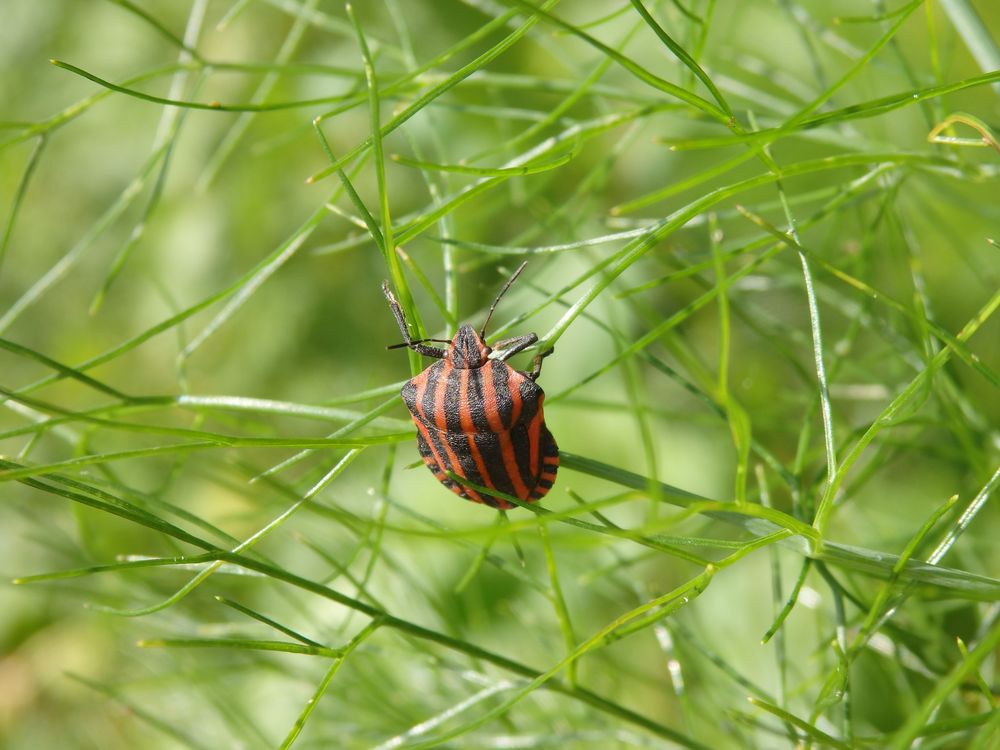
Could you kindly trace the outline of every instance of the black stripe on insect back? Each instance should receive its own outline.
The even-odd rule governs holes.
[[[462,383],[471,371],[449,368],[445,387],[444,407],[447,429],[447,434],[443,436],[450,446],[459,463],[458,467],[451,467],[452,471],[475,484],[483,486],[487,484],[480,472],[472,452],[472,435],[463,432],[462,417],[463,405],[461,401]]]
[[[539,398],[542,394],[541,389],[535,382],[526,377],[521,380],[519,386],[519,390],[522,402],[522,410],[520,419],[526,422],[530,421],[534,417],[538,410],[539,406]]]
[[[514,449],[517,455],[517,464],[521,467],[521,475],[524,479],[524,483],[529,487],[534,484],[537,473],[531,474],[531,442],[528,438],[528,428],[538,412],[538,400],[542,390],[531,380],[524,378],[518,387],[521,398],[521,415],[512,431],[511,438],[514,442]],[[541,469],[541,457],[537,457],[536,461],[538,468]],[[542,445],[538,445],[535,449],[540,449]]]
[[[431,448],[423,436],[419,429],[416,435],[417,441],[418,451],[423,459],[433,461],[436,466],[437,463]]]
[[[444,440],[442,439],[442,435],[432,425],[426,428],[427,437],[430,441],[428,448],[431,452],[430,454],[435,464],[445,471],[448,469],[447,464],[448,457]],[[418,437],[425,439],[418,430]]]
[[[519,380],[518,389],[521,402],[521,411],[517,422],[511,429],[511,441],[522,481],[529,490],[533,487],[541,468],[540,458],[538,464],[538,471],[533,473],[531,467],[531,445],[528,432],[531,421],[538,412],[539,404],[540,389],[531,379],[515,376],[513,377]]]
[[[418,430],[416,437],[417,441],[418,451],[430,469],[435,478],[447,488],[451,489],[457,485],[445,472],[435,456],[433,450],[427,442],[422,433]],[[463,490],[462,497],[468,497]],[[435,433],[431,432],[432,440]]]
[[[468,379],[466,407],[470,413],[473,426],[476,431],[490,431],[491,427],[486,414],[484,399],[483,374],[485,368],[466,369],[463,372]]]
[[[522,484],[529,490],[534,486],[536,477],[532,474],[530,464],[530,443],[528,437],[527,422],[520,421],[511,429],[510,438]]]
[[[447,477],[435,457],[432,449],[419,429],[416,436],[417,440],[418,451],[421,456],[439,481],[444,481]]]
[[[445,382],[444,402],[443,403],[447,429],[449,433],[462,433],[462,419],[461,386],[463,377],[468,371],[450,367],[447,372],[447,378]]]
[[[468,440],[461,430],[460,394],[461,372],[467,372],[458,370],[441,361],[426,370],[426,384],[420,406],[427,419],[420,419],[427,427],[428,438],[439,459],[434,462],[445,472],[449,471],[476,484],[485,484],[473,457]],[[448,487],[462,487],[452,480],[439,475],[438,479]],[[461,488],[460,495],[474,499],[478,492]]]
[[[558,448],[552,435],[543,423],[540,436],[541,442],[540,449],[542,462],[540,478],[531,494],[531,498],[536,500],[545,496],[554,483],[558,469]]]
[[[540,465],[540,472],[537,487],[551,488],[554,483],[554,479],[558,469],[558,451],[553,437],[546,427],[543,425],[541,437],[542,449],[542,461]]]
[[[510,394],[508,376],[511,369],[504,363],[493,361],[490,369],[492,373],[492,382],[495,400],[494,405],[487,404],[487,408],[494,407],[504,427],[511,427],[513,405]]]
[[[487,431],[475,433],[474,438],[475,443],[481,455],[487,472],[491,480],[489,486],[502,492],[516,496],[515,488],[504,464],[500,444],[499,434]]]
[[[404,384],[401,393],[404,402],[410,411],[414,420],[418,425],[417,439],[420,455],[426,460],[433,462],[432,470],[444,471],[435,454],[444,460],[446,456],[443,443],[438,437],[438,432],[432,421],[425,419],[421,416],[421,409],[431,418],[433,412],[428,412],[425,405],[429,393],[431,405],[433,403],[434,391],[428,377],[428,381],[423,400],[418,404],[417,393],[417,386],[413,379]],[[425,429],[433,445],[429,444],[423,434]],[[441,482],[448,478],[443,473],[438,477]]]
[[[404,403],[415,418],[417,415],[416,406],[416,394],[417,388],[413,380],[409,380],[404,385],[401,391],[401,395]]]
[[[475,438],[473,434],[459,432],[448,434],[445,438],[450,445],[454,454],[460,466],[451,469],[455,474],[472,483],[481,486],[491,486],[489,482],[481,475],[472,452],[471,446]],[[473,491],[482,496],[483,492]]]
[[[542,445],[541,449],[542,453],[543,465],[549,467],[548,470],[555,472],[559,464],[559,453],[557,445],[553,436],[543,423],[542,430]]]
[[[439,459],[434,460],[443,471],[454,470],[449,464],[448,444],[443,434],[436,425],[435,415],[435,407],[438,390],[445,386],[444,380],[441,376],[448,366],[443,361],[434,364],[425,371],[426,379],[426,384],[422,398],[419,405],[427,419],[420,418],[419,414],[414,414],[414,418],[422,422],[426,427],[427,437],[430,442],[430,447]],[[453,483],[449,480],[438,478],[449,487]]]
[[[447,365],[443,360],[432,365],[423,372],[426,377],[426,384],[420,406],[429,423],[433,426],[436,422],[436,403],[438,390],[443,387],[442,378],[441,376]]]

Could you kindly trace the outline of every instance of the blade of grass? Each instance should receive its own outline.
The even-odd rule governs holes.
[[[342,594],[336,590],[256,559],[218,549],[197,537],[134,508],[129,504],[116,499],[116,504],[107,503],[73,490],[66,490],[61,484],[73,487],[81,485],[57,476],[53,478],[59,485],[26,478],[24,483],[36,489],[108,511],[204,549],[212,551],[221,562],[228,562],[340,604],[379,621],[381,625],[487,662],[529,679],[540,676],[538,672],[518,662],[463,640],[424,627],[389,614],[383,610]],[[658,736],[673,739],[682,737],[668,727],[653,721],[583,688],[572,688],[555,679],[547,678],[544,683],[550,689],[576,699],[604,713],[644,728]],[[0,460],[0,468],[10,463]]]
[[[549,576],[551,592],[550,598],[559,623],[567,653],[572,652],[577,642],[568,608],[562,592],[556,561],[552,549],[551,540],[546,524],[539,524],[538,528],[544,551]],[[577,687],[576,663],[572,662],[567,668],[567,684],[571,687]]]
[[[793,123],[748,133],[672,143],[672,150],[684,150],[716,148],[744,143],[759,145],[774,142],[784,137],[805,130],[879,116],[909,106],[967,89],[1000,82],[1000,70],[947,84],[903,92],[805,117]]]
[[[853,746],[822,731],[812,724],[771,703],[756,697],[748,697],[749,702],[755,706],[764,710],[780,719],[785,723],[790,724],[798,728],[809,738],[823,746],[836,748],[838,750],[852,750]]]
[[[418,748],[434,746],[483,725],[492,719],[500,717],[522,699],[546,683],[572,662],[593,651],[652,625],[686,605],[706,589],[715,574],[761,546],[765,546],[786,535],[785,530],[775,534],[755,541],[716,564],[707,566],[703,572],[664,595],[652,599],[618,617],[582,643],[570,654],[548,670],[514,691],[511,696],[473,721],[441,734],[427,742],[418,744]],[[671,729],[668,737],[682,746],[692,748],[705,748],[702,744]]]
[[[941,5],[958,34],[964,42],[981,69],[986,72],[1000,71],[1000,48],[995,39],[994,35],[973,6],[968,0],[942,0]],[[1000,90],[1000,84],[994,87]]]
[[[2,269],[19,212],[38,164],[48,142],[46,135],[42,134],[37,139],[26,163],[15,191],[8,216],[0,243],[0,269]]]
[[[498,43],[466,65],[436,84],[388,121],[380,130],[380,137],[385,137],[433,101],[488,64],[505,52],[524,36],[538,21],[537,16],[532,16]],[[372,146],[373,138],[369,137],[330,166],[311,176],[308,181],[315,182],[332,174]],[[496,18],[497,24],[487,24],[491,29],[501,27],[516,14],[512,12]],[[548,0],[543,4],[544,8],[553,7],[559,0]],[[320,116],[322,120],[333,113]],[[416,75],[415,71],[410,76]]]
[[[710,92],[721,110],[728,116],[730,120],[735,121],[735,116],[730,106],[712,80],[695,59],[684,50],[656,21],[639,0],[630,0],[631,4],[643,20],[663,43],[681,62],[696,77],[701,81]]]
[[[296,740],[338,671],[353,651],[365,641],[380,627],[381,623],[377,620],[374,620],[353,638],[330,667],[317,687],[313,695],[305,706],[280,746],[281,750],[287,750]]]
[[[218,649],[246,650],[275,652],[334,658],[340,658],[343,654],[343,649],[332,649],[325,647],[292,643],[284,641],[276,641],[249,639],[219,638],[188,639],[182,638],[158,638],[140,640],[137,645],[142,648],[173,648]]]
[[[514,5],[526,12],[545,19],[549,23],[579,38],[602,53],[606,57],[613,60],[637,78],[653,88],[669,95],[691,106],[707,116],[724,124],[734,125],[731,115],[708,101],[688,91],[657,76],[629,58],[606,45],[577,27],[549,13],[545,5],[539,7],[525,0],[502,0],[506,5]]]
[[[904,725],[892,738],[887,747],[891,750],[904,750],[910,747],[915,739],[928,726],[932,715],[970,674],[974,674],[984,660],[994,657],[997,649],[1000,645],[1000,619],[998,619],[970,653],[955,664],[945,677],[936,684],[915,712],[908,717]]]
[[[244,606],[236,602],[221,596],[216,596],[215,599],[219,602],[243,614],[267,625],[310,647],[323,648],[321,644],[284,626],[272,619],[267,617],[261,613]]]
[[[250,98],[250,103],[255,105],[266,103],[279,79],[278,71],[290,61],[299,47],[308,28],[305,16],[315,10],[319,0],[305,0],[302,4],[302,14],[298,15],[287,33],[275,58],[275,69],[267,73],[257,86]],[[242,112],[226,133],[209,158],[195,184],[195,190],[202,194],[211,185],[218,173],[252,125],[256,112]]]
[[[128,208],[142,190],[156,167],[165,156],[167,149],[166,143],[153,151],[136,175],[115,200],[94,223],[90,226],[70,249],[18,299],[8,307],[5,313],[0,318],[0,336],[4,333],[20,316],[28,307],[36,303],[59,281],[64,277],[90,247],[94,241],[110,227]]]
[[[560,466],[598,477],[644,493],[657,484],[656,496],[666,502],[683,507],[705,508],[712,517],[738,525],[758,535],[768,535],[783,527],[796,533],[802,538],[793,537],[784,543],[785,547],[826,563],[883,576],[890,574],[898,556],[882,552],[869,550],[824,539],[821,545],[811,551],[802,541],[814,539],[801,522],[775,510],[753,505],[742,506],[720,503],[699,503],[702,498],[686,491],[591,459],[560,451]],[[941,586],[944,591],[956,595],[966,595],[991,601],[1000,599],[1000,580],[930,564],[909,560],[904,568],[903,578],[917,582]]]
[[[839,469],[819,502],[813,524],[820,532],[824,530],[833,509],[834,500],[846,474],[868,446],[883,429],[895,423],[927,380],[950,359],[952,349],[944,348],[931,359],[926,369],[922,371],[904,388],[869,426],[843,459]],[[956,338],[964,343],[987,321],[1000,305],[1000,291],[997,291],[971,320],[965,325]]]

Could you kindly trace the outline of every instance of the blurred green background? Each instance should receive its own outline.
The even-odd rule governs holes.
[[[636,543],[553,522],[541,536],[534,515],[514,509],[509,522],[446,491],[419,465],[414,441],[320,450],[266,480],[253,478],[386,401],[411,372],[379,287],[391,270],[335,174],[306,183],[331,165],[311,121],[337,109],[319,125],[337,158],[366,142],[372,131],[360,43],[340,2],[4,1],[0,26],[0,387],[0,456],[19,464],[54,468],[0,480],[0,747],[278,747],[327,673],[329,659],[236,648],[235,640],[286,636],[216,601],[225,596],[331,648],[342,647],[368,623],[364,615],[278,581],[227,565],[171,605],[137,618],[107,612],[156,606],[183,587],[205,563],[138,568],[114,564],[195,553],[190,545],[33,484],[52,476],[122,499],[230,550],[273,522],[347,455],[342,473],[255,545],[251,554],[412,622],[545,671],[617,617],[691,580],[704,566]],[[495,317],[495,332],[560,334],[543,372],[547,421],[563,450],[721,501],[763,500],[808,525],[827,486],[826,429],[842,463],[894,398],[915,382],[914,394],[845,473],[824,538],[897,555],[947,497],[960,496],[914,555],[923,560],[985,487],[985,503],[942,564],[980,576],[1000,576],[995,482],[1000,444],[1000,324],[992,315],[1000,278],[997,132],[1000,121],[996,3],[648,2],[644,7],[707,72],[744,132],[788,125],[756,156],[726,123],[650,84],[636,69],[717,102],[629,2],[548,4],[569,29],[543,17],[494,60],[474,62],[527,21],[523,3],[394,1],[354,5],[374,61],[383,125],[470,62],[478,69],[425,103],[384,141],[385,153],[452,167],[552,166],[526,175],[417,168],[387,159],[383,193],[370,147],[344,169],[377,222],[384,193],[397,234],[431,217],[405,244],[407,281],[429,336],[450,336],[457,321],[480,322],[492,295],[523,257],[532,262]],[[798,603],[775,641],[759,644],[801,571],[802,555],[772,546],[723,569],[699,597],[629,638],[601,644],[578,663],[578,684],[678,732],[681,746],[790,747],[809,733],[745,702],[762,695],[851,747],[899,732],[961,659],[954,637],[975,645],[995,629],[998,606],[943,587],[919,591],[845,668],[834,640],[855,635],[879,590],[879,580],[839,567],[807,570]],[[381,628],[345,660],[296,741],[296,747],[376,747],[451,709],[456,713],[394,745],[430,740],[499,704],[516,676],[438,644]],[[497,720],[463,730],[447,747],[661,747],[673,742],[563,694],[538,689]],[[677,537],[670,543],[717,560],[749,540],[734,528],[565,467],[544,506],[594,523]],[[996,729],[997,656],[990,656],[934,709],[936,719],[980,717],[924,746],[966,746]],[[810,313],[799,255],[767,230],[788,227],[782,198],[800,227],[815,283],[832,417],[822,418]],[[632,236],[678,211],[692,216],[611,274]],[[742,180],[828,156],[839,165],[711,197]],[[412,433],[400,402],[348,437]],[[164,638],[229,639],[216,649],[140,648],[136,642]],[[20,586],[19,577],[102,565],[110,571]],[[928,143],[932,128],[957,112],[966,120],[943,134],[981,142]],[[161,102],[119,92],[48,62],[51,57]],[[946,364],[935,358],[971,320],[981,326]],[[218,445],[217,434],[287,441],[286,445]],[[560,317],[592,288],[595,297],[561,334]],[[675,315],[677,323],[632,351],[627,349]]]

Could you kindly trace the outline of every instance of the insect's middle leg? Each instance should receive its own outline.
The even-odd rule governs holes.
[[[540,352],[534,359],[532,369],[527,375],[533,381],[537,380],[540,374],[542,366],[542,362],[544,358],[550,355],[554,352],[554,347],[552,347],[543,352]]]
[[[528,348],[538,341],[538,336],[534,333],[529,333],[524,335],[498,341],[490,347],[495,350],[502,350],[502,354],[498,359],[504,361]]]

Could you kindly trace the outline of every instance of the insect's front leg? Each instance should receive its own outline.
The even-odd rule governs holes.
[[[533,381],[537,380],[537,379],[540,374],[542,366],[542,360],[554,352],[554,346],[545,351],[540,353],[534,358],[531,372],[527,373],[528,377]]]
[[[490,347],[494,350],[500,350],[501,354],[497,359],[504,361],[528,348],[538,341],[538,336],[534,333],[529,333],[524,335],[498,341]]]
[[[429,346],[419,341],[415,341],[411,338],[402,309],[389,287],[388,281],[383,281],[382,290],[387,299],[403,338],[406,346],[422,355],[439,359],[445,357],[447,352],[443,349]]]

